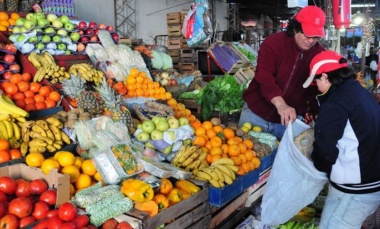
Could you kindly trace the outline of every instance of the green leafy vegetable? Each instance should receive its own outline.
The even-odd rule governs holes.
[[[249,51],[239,46],[235,46],[241,53],[242,51],[242,54],[248,58],[251,62],[255,60],[256,57]]]
[[[201,112],[201,118],[204,120],[208,120],[211,116],[214,110],[218,110],[222,114],[226,114],[241,109],[244,103],[242,96],[244,85],[240,86],[236,81],[234,77],[228,74],[224,75],[226,76],[221,77],[217,77],[208,83],[208,85],[203,89],[203,93],[201,97],[197,99],[197,103],[202,107]]]
[[[197,90],[185,92],[181,93],[178,98],[183,99],[193,99],[197,100],[198,99],[202,96],[203,92],[203,89],[199,89],[201,90]]]

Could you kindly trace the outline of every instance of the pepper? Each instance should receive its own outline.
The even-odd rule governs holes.
[[[191,195],[192,195],[200,191],[201,190],[200,187],[197,186],[191,182],[187,180],[177,180],[175,183],[175,187],[185,191]]]
[[[177,188],[173,188],[169,193],[167,197],[169,201],[169,204],[172,205],[173,205],[181,201],[182,200],[181,197],[182,199],[182,194],[181,190]]]
[[[162,194],[155,194],[153,198],[153,202],[154,201],[158,204],[159,210],[160,211],[161,211],[169,207],[169,201],[166,196],[165,196]]]
[[[186,191],[180,189],[181,193],[182,193],[181,200],[184,200],[190,197],[192,195]]]
[[[152,187],[148,184],[140,180],[132,179],[127,179],[122,183],[121,192],[122,192],[132,200],[136,202],[144,202],[152,200],[154,195],[154,191]]]
[[[173,185],[171,181],[165,178],[161,178],[160,193],[164,195],[168,195],[173,188]]]

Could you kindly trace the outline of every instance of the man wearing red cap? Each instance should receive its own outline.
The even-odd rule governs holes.
[[[320,104],[320,110],[315,122],[313,151],[311,155],[314,165],[319,171],[326,172],[331,184],[322,214],[319,229],[360,229],[363,221],[377,209],[380,203],[380,147],[379,143],[380,135],[380,107],[373,95],[355,80],[356,76],[354,70],[348,67],[347,60],[337,53],[332,51],[324,51],[314,57],[310,65],[310,75],[304,84],[305,88],[314,82],[322,94],[317,97]]]
[[[245,102],[239,121],[239,126],[246,122],[259,126],[266,132],[271,133],[279,139],[281,139],[287,125],[290,121],[294,121],[299,115],[303,116],[311,109],[317,110],[315,98],[317,91],[310,93],[302,87],[302,83],[306,80],[309,71],[308,67],[312,58],[317,54],[325,50],[324,47],[319,44],[318,39],[325,36],[324,30],[325,20],[325,14],[321,8],[314,6],[306,6],[290,20],[287,31],[273,34],[267,37],[261,45],[259,50],[257,64],[254,78],[243,94],[243,98]]]

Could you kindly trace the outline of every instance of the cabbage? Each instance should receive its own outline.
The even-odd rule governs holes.
[[[161,54],[158,52],[153,50],[152,53],[153,58],[152,59],[152,64],[153,68],[157,69],[161,69],[162,68],[164,63],[163,64],[163,60]]]
[[[165,53],[161,53],[161,54],[163,61],[163,67],[161,67],[165,70],[169,68],[173,68],[173,62],[171,56],[169,56],[169,55]]]

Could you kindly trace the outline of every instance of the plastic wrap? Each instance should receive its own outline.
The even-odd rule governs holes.
[[[170,164],[156,160],[156,159],[149,157],[142,157],[141,160],[144,166],[144,170],[149,173],[161,178],[167,178],[171,177],[176,173],[176,169]]]
[[[93,143],[93,134],[96,132],[94,123],[90,120],[82,121],[84,120],[80,120],[75,123],[75,133],[77,137],[79,145],[84,149],[87,150],[95,146]]]

